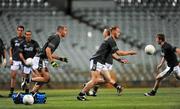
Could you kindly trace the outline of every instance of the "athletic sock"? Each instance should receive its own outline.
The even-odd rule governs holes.
[[[157,91],[153,90],[149,93],[151,93],[155,95]]]
[[[119,85],[121,87],[118,83],[114,83],[113,85],[116,89]]]
[[[82,92],[81,93],[80,91],[79,96],[84,96],[86,94]]]
[[[95,92],[97,92],[99,87],[97,86],[96,85],[93,89],[93,92],[97,93]]]
[[[36,92],[33,91],[30,92],[33,96]]]
[[[10,93],[13,93],[14,92],[14,88],[11,87],[10,89]]]
[[[25,89],[25,93],[29,93],[29,89]]]

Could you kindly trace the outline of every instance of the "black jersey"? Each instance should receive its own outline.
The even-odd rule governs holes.
[[[51,53],[52,53],[56,50],[60,43],[60,38],[56,33],[55,35],[49,36],[48,40],[47,41],[43,47],[40,53],[39,54],[40,57],[43,58],[47,59],[46,50],[47,47],[51,48]]]
[[[9,43],[11,43],[12,51],[12,56],[13,60],[18,61],[20,61],[19,52],[19,48],[20,44],[24,41],[25,38],[24,37],[20,38],[18,37],[16,37],[10,40],[12,41]]]
[[[23,55],[25,59],[29,58],[33,58],[39,50],[39,44],[34,40],[29,41],[31,42],[27,42],[25,39],[20,45],[19,49],[19,53],[23,53]]]
[[[96,53],[93,55],[91,59],[93,59],[103,64],[107,63],[106,62],[106,60],[110,59],[111,60],[112,58],[112,54],[115,53],[118,49],[117,45],[115,41],[112,37],[107,38],[109,39],[104,40],[102,44],[100,46]]]
[[[105,63],[110,64],[112,65],[113,63],[113,59],[112,54],[114,53],[109,54],[109,55],[106,59]]]
[[[169,67],[173,67],[178,65],[178,62],[177,57],[175,53],[176,47],[172,47],[169,43],[165,42],[162,46],[161,48],[162,52],[162,56],[164,57],[167,62],[167,64]]]
[[[0,39],[0,59],[2,55],[3,57],[5,47],[3,42],[1,38]]]

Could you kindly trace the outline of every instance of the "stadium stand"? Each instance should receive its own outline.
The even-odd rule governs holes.
[[[178,27],[180,24],[179,18],[180,14],[179,1],[174,5],[164,5],[159,2],[162,5],[157,7],[155,1],[150,2],[148,6],[145,1],[140,3],[136,2],[130,3],[123,2],[123,3],[116,1],[115,6],[111,8],[89,8],[80,7],[74,8],[71,15],[67,15],[62,11],[60,11],[55,8],[50,6],[48,2],[38,2],[38,0],[29,0],[22,1],[6,0],[4,1],[0,1],[1,6],[0,7],[0,37],[5,41],[7,45],[7,50],[9,47],[9,40],[16,35],[15,29],[17,25],[21,24],[24,25],[26,30],[31,30],[33,33],[33,39],[37,40],[41,47],[46,41],[49,35],[53,34],[53,33],[58,25],[61,24],[67,25],[69,29],[69,36],[65,39],[62,40],[60,47],[56,52],[61,55],[69,58],[70,62],[67,64],[61,64],[61,68],[54,69],[50,66],[52,81],[64,82],[69,83],[81,83],[87,81],[89,78],[89,59],[95,51],[100,43],[103,39],[101,30],[104,26],[109,25],[119,25],[123,33],[122,39],[118,40],[117,43],[120,49],[125,50],[133,49],[138,51],[138,56],[128,57],[127,58],[132,64],[123,65],[115,62],[114,67],[115,73],[116,71],[118,81],[154,81],[153,73],[158,61],[159,55],[149,56],[144,53],[144,44],[154,44],[154,35],[157,33],[162,32],[169,36],[168,40],[177,46],[180,46],[179,40],[180,42]],[[4,69],[1,69],[1,74],[0,78],[5,82],[8,82],[9,78],[4,79],[9,71],[9,67]],[[159,8],[163,5],[163,8]]]

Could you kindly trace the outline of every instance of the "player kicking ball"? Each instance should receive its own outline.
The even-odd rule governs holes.
[[[175,47],[174,47],[170,44],[165,41],[165,35],[163,34],[157,34],[156,37],[156,41],[161,47],[162,54],[162,58],[159,65],[157,67],[157,71],[158,73],[160,69],[166,60],[167,64],[167,66],[165,70],[160,73],[156,76],[156,80],[153,88],[151,92],[147,93],[144,93],[145,96],[155,96],[159,87],[161,81],[165,78],[173,74],[176,78],[176,79],[180,80],[180,66],[178,65],[179,63],[177,59],[177,57],[175,53],[178,53],[176,54],[180,55],[180,49]]]
[[[120,28],[116,26],[115,26],[111,28],[111,36],[105,38],[104,40],[97,51],[92,57],[90,60],[91,78],[91,79],[82,90],[79,94],[78,93],[77,99],[82,101],[86,100],[86,93],[92,88],[96,85],[98,84],[105,83],[106,81],[115,87],[118,91],[119,92],[121,92],[122,88],[122,86],[117,83],[117,82],[109,80],[108,79],[109,74],[108,71],[105,66],[106,61],[109,55],[111,59],[113,54],[120,56],[129,55],[133,55],[137,53],[134,51],[123,51],[119,50],[115,41],[115,40],[119,38],[120,34]],[[103,77],[105,78],[102,78]]]

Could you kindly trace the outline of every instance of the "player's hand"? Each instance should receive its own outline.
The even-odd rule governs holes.
[[[135,51],[131,50],[130,52],[129,50],[129,55],[136,55],[138,53]]]
[[[13,60],[11,56],[9,60],[10,65],[14,64],[13,63]]]
[[[7,62],[6,63],[6,58],[4,58],[3,61],[3,66],[6,66]]]
[[[59,64],[57,62],[53,61],[51,63],[52,67],[55,67],[53,68],[58,67],[59,67]]]
[[[60,61],[68,63],[68,59],[66,58],[61,58],[57,59],[60,60]]]
[[[129,61],[126,59],[121,59],[120,62],[124,64],[127,64]]]

